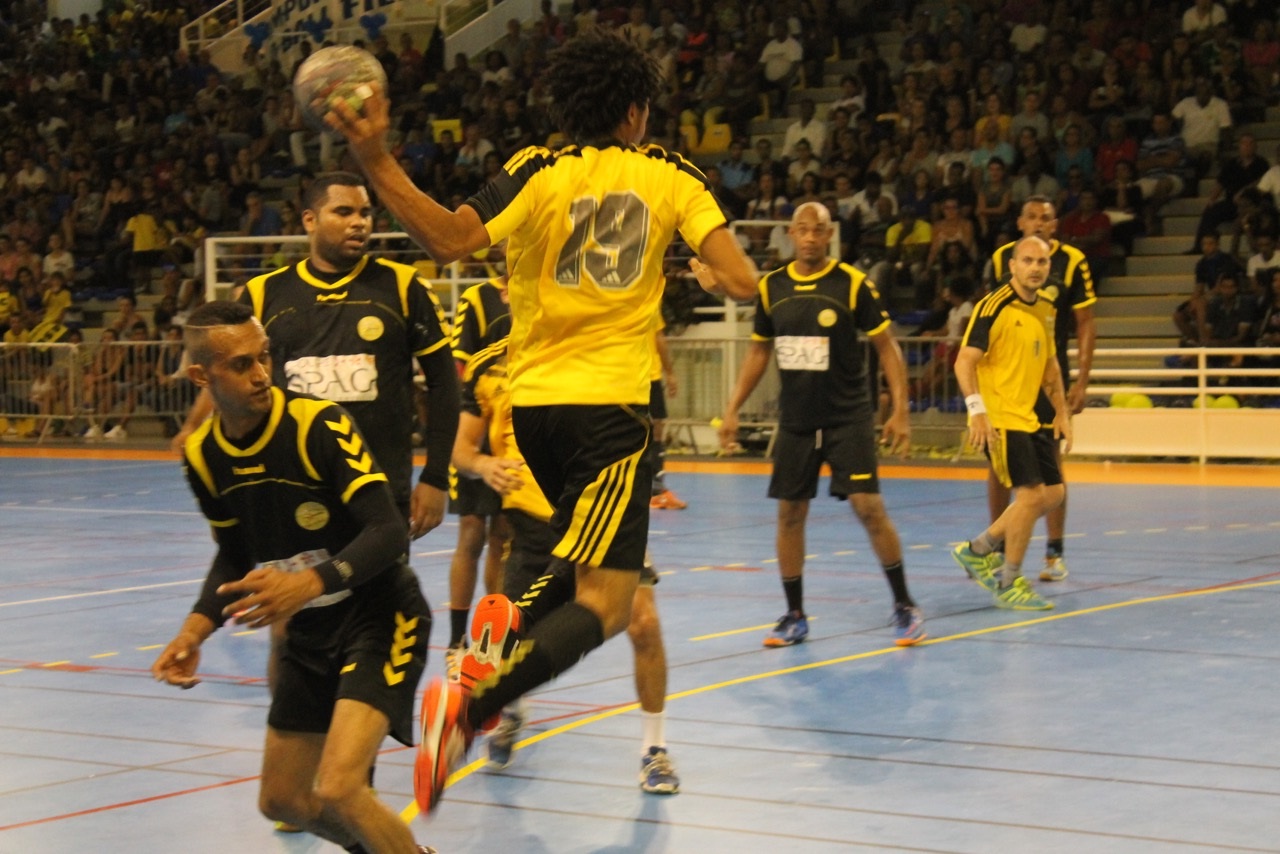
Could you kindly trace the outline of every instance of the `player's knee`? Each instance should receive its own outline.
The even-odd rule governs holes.
[[[354,808],[354,804],[358,795],[368,784],[368,773],[358,774],[327,773],[322,769],[313,786],[313,795],[322,811],[340,817],[348,815]]]
[[[484,516],[459,516],[458,551],[464,553],[472,559],[477,560],[484,547],[487,536]]]
[[[633,605],[631,616],[627,629],[629,639],[637,652],[644,652],[660,645],[662,641],[660,623],[655,609]]]
[[[884,504],[879,495],[870,494],[866,495],[854,495],[849,498],[854,514],[869,533],[880,531],[890,524]]]
[[[305,811],[305,806],[299,793],[286,790],[273,789],[265,786],[260,790],[258,808],[262,815],[270,821],[280,821],[297,824]]]
[[[1057,484],[1044,487],[1043,503],[1043,511],[1046,512],[1052,511],[1061,505],[1065,499],[1066,492],[1064,484]]]
[[[808,503],[802,502],[780,501],[778,509],[778,522],[779,528],[803,528],[807,519]]]

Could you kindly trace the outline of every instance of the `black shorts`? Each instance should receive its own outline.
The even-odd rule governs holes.
[[[480,478],[473,478],[460,474],[451,466],[449,470],[449,511],[450,515],[489,517],[496,516],[502,512],[501,496]]]
[[[1006,487],[1022,487],[1042,485],[1054,486],[1063,483],[1058,457],[1057,444],[1050,431],[1040,430],[1034,433],[1022,431],[997,429],[1000,438],[995,447],[987,447],[987,455],[998,480]]]
[[[549,523],[557,540],[551,554],[572,563],[615,569],[641,570],[644,562],[648,531],[650,490],[653,468],[646,452],[651,434],[651,424],[646,406],[616,405],[556,405],[513,408],[512,415],[517,444],[522,449],[527,466],[555,511]]]
[[[825,460],[832,472],[829,494],[840,499],[859,493],[879,494],[877,458],[877,439],[872,421],[869,415],[849,423],[811,432],[799,433],[780,428],[774,445],[772,474],[768,494],[770,498],[795,501],[812,499],[816,496],[820,469]]]
[[[355,699],[379,710],[389,718],[391,736],[409,747],[415,743],[415,692],[425,664],[432,617],[413,572],[403,563],[386,572],[396,574],[385,582],[374,580],[347,599],[324,608],[303,610],[291,620],[278,664],[278,676],[268,717],[268,725],[281,731],[327,733],[338,699]]]
[[[667,419],[668,414],[665,389],[662,379],[651,381],[650,391],[649,412],[650,416],[653,421],[661,421]]]
[[[510,547],[504,568],[503,593],[513,602],[519,601],[535,582],[549,572],[561,573],[572,582],[576,584],[576,568],[562,559],[552,557],[551,552],[557,542],[549,524],[519,510],[505,510],[504,514],[512,532]],[[658,577],[654,567],[646,563],[641,570],[639,583],[643,586],[657,585]]]

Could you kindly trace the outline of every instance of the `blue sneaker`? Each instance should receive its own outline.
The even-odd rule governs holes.
[[[496,771],[503,770],[510,765],[516,741],[525,724],[525,717],[521,704],[517,703],[502,712],[498,725],[486,743],[487,768]]]
[[[919,607],[900,604],[895,606],[892,621],[894,629],[896,646],[908,646],[913,645],[927,638],[927,633],[924,628],[924,620]]]
[[[806,616],[797,612],[789,612],[780,618],[774,628],[766,637],[762,643],[767,647],[781,647],[793,645],[803,642],[807,637],[809,630]]]
[[[998,579],[995,574],[1003,563],[1003,556],[998,552],[993,552],[987,555],[980,556],[974,553],[969,544],[965,543],[955,548],[952,552],[953,558],[966,572],[972,579],[989,592],[995,592],[998,586]]]
[[[639,777],[640,786],[646,793],[663,794],[676,794],[679,789],[679,780],[672,763],[665,748],[654,746],[649,748],[641,760],[641,769]]]

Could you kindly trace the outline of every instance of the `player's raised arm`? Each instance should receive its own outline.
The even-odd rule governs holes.
[[[386,137],[390,125],[389,102],[383,92],[375,87],[373,95],[365,100],[359,113],[341,100],[335,101],[325,119],[327,124],[347,140],[349,150],[374,188],[380,201],[390,210],[412,238],[428,252],[437,263],[446,264],[490,245],[489,235],[475,210],[464,204],[455,212],[446,209],[416,187],[387,148]]]

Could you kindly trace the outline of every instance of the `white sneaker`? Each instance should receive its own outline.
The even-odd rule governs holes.
[[[103,436],[104,439],[112,441],[118,441],[126,439],[128,434],[124,427],[120,425],[116,425],[116,426],[107,431]]]
[[[1039,576],[1040,580],[1044,582],[1057,582],[1065,580],[1068,575],[1067,565],[1061,555],[1053,558],[1046,558],[1044,566]]]
[[[82,435],[86,441],[98,441],[104,439],[104,434],[100,426],[96,425],[91,425]]]

